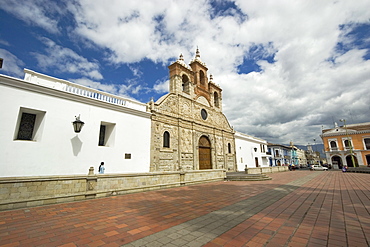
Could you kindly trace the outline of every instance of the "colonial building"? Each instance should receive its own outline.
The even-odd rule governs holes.
[[[307,165],[307,159],[306,155],[305,150],[298,148],[297,147],[297,152],[296,150],[299,165],[301,168],[306,167],[307,167],[308,163]]]
[[[335,127],[331,129],[326,129],[322,131],[321,137],[323,141],[327,161],[335,168],[337,167],[340,168],[344,165],[349,167],[366,166],[370,166],[370,122],[354,124],[350,124],[346,125],[344,121],[344,126],[339,126],[335,123]]]
[[[142,103],[55,78],[25,69],[25,76],[24,80],[2,75],[0,75],[0,96],[2,100],[0,115],[1,122],[0,135],[0,150],[1,177],[38,176],[87,174],[90,167],[95,167],[96,172],[100,162],[105,161],[106,173],[149,172],[150,154],[150,137],[151,115],[147,110],[147,105]],[[84,124],[81,131],[75,133],[72,123],[77,115]]]
[[[234,131],[222,111],[222,91],[220,87],[213,82],[212,75],[208,77],[208,69],[205,63],[201,61],[198,48],[195,57],[188,66],[184,61],[183,56],[169,66],[169,93],[163,96],[155,102],[150,102],[149,106],[152,118],[151,160],[150,167],[150,171],[179,171],[210,169],[225,169],[228,171],[236,171]]]
[[[268,153],[267,145],[267,141],[262,139],[251,136],[239,132],[235,132],[236,159],[237,157],[237,171],[244,171],[245,168],[268,167],[269,165],[269,159],[271,158],[271,154]]]
[[[315,164],[320,164],[321,159],[320,156],[320,152],[316,151],[315,152],[312,148],[312,145],[307,145],[307,150],[305,150],[306,160],[307,158],[307,164],[309,167]]]
[[[291,164],[293,164],[292,155],[292,147],[279,144],[276,144],[268,143],[268,152],[271,153],[270,162],[270,166],[287,166]]]

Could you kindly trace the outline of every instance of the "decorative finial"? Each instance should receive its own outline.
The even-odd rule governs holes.
[[[198,48],[197,46],[196,53],[196,58],[200,58],[200,53]]]
[[[213,80],[213,75],[211,73],[210,78],[211,83]]]
[[[179,57],[180,62],[181,61],[185,61],[184,60],[182,53],[181,53]]]

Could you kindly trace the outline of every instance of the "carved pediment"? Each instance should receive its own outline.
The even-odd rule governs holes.
[[[200,96],[196,101],[197,102],[204,105],[208,107],[210,107],[210,105],[208,101],[204,96]]]

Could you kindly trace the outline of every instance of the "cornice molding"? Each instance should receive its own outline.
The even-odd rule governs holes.
[[[150,118],[151,114],[150,112],[145,112],[123,106],[101,101],[97,99],[90,98],[59,90],[40,85],[25,81],[21,79],[16,78],[3,75],[0,75],[0,85],[10,87],[42,94],[59,98],[74,101],[80,103],[91,105],[108,109],[137,116],[146,118]]]

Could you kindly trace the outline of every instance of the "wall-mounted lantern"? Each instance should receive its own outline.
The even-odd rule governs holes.
[[[257,152],[257,148],[255,146],[254,151]]]
[[[77,116],[75,116],[76,120],[73,122],[72,122],[75,133],[80,133],[81,130],[83,125],[84,125],[84,122],[80,120],[80,114],[77,118]]]

